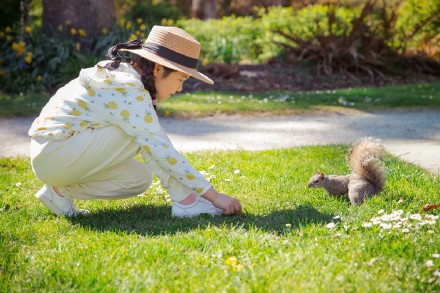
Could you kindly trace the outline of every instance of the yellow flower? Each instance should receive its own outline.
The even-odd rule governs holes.
[[[129,42],[130,41],[134,40],[138,38],[135,34],[131,34],[129,38]]]
[[[70,20],[66,20],[65,23],[65,25],[70,26],[71,25],[71,21]]]
[[[6,36],[6,41],[9,42],[11,42],[13,39],[13,37],[9,35]]]
[[[102,34],[105,35],[109,33],[109,29],[107,28],[103,28],[102,30]]]
[[[70,31],[71,35],[76,35],[77,34],[77,30],[75,28],[71,28],[71,29]]]
[[[207,58],[204,58],[202,61],[202,65],[205,66],[209,64],[209,62]]]
[[[31,62],[32,64],[32,56],[33,56],[32,52],[27,52],[27,53],[24,59],[26,63],[30,64]]]
[[[86,31],[81,28],[78,30],[78,32],[79,36],[84,37],[86,36]]]
[[[171,114],[171,111],[167,109],[166,111],[165,109],[165,115],[168,116]]]
[[[167,18],[166,20],[165,18],[161,20],[161,25],[167,25]]]
[[[236,265],[238,261],[236,257],[234,256],[232,256],[227,259],[226,260],[226,264],[231,265]]]
[[[125,25],[125,20],[123,19],[121,19],[120,22],[119,21],[121,27],[124,27]]]
[[[60,26],[59,24],[57,28],[59,32],[62,32],[63,30],[63,25],[60,24]]]
[[[143,19],[141,18],[137,18],[137,23],[139,24],[143,23]]]
[[[36,78],[37,81],[41,81],[42,80],[42,76],[40,75],[39,74]]]
[[[2,31],[0,31],[0,37],[3,38],[5,37],[5,33]]]
[[[127,30],[130,30],[132,26],[132,22],[130,21],[128,21],[126,27]]]
[[[32,30],[31,26],[26,26],[25,31],[25,32],[29,34],[33,31]]]
[[[24,54],[25,50],[25,43],[23,42],[15,43],[15,41],[12,45],[12,49],[17,52],[17,56],[20,56]]]
[[[12,28],[8,26],[5,28],[5,32],[7,33],[11,33],[12,32]]]
[[[174,20],[173,19],[169,19],[167,23],[169,26],[173,26],[174,24]]]
[[[146,25],[145,24],[141,24],[140,27],[141,30],[145,30],[146,29]]]
[[[0,77],[3,77],[5,73],[3,69],[0,69]]]
[[[139,38],[142,34],[142,32],[138,30],[135,32],[136,36],[139,36]]]
[[[75,46],[76,50],[79,52],[81,49],[81,45],[78,41]]]

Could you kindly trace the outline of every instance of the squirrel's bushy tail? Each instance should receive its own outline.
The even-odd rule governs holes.
[[[367,137],[360,139],[354,143],[350,151],[349,160],[349,165],[353,173],[360,175],[362,177],[366,178],[374,184],[377,193],[382,191],[385,182],[384,175],[384,169],[381,163],[380,159],[386,152],[384,147],[379,140],[372,137]]]

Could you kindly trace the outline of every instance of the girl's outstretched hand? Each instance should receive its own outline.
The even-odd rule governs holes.
[[[234,197],[219,193],[211,187],[206,193],[202,195],[202,197],[212,202],[214,206],[218,208],[223,209],[226,215],[234,215],[232,214],[242,215],[242,206],[240,202],[235,198]]]

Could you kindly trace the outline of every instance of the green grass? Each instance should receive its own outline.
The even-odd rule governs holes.
[[[252,114],[260,112],[267,112],[275,114],[303,113],[309,111],[357,109],[367,111],[400,108],[420,108],[424,107],[435,108],[440,108],[440,83],[431,83],[429,84],[412,84],[408,85],[366,88],[356,88],[348,89],[302,92],[276,92],[261,94],[234,94],[214,92],[207,92],[187,93],[173,97],[158,107],[163,115],[186,117],[208,116],[218,114]]]
[[[165,116],[188,117],[192,118],[219,114],[253,114],[263,112],[277,115],[282,114],[301,113],[309,111],[358,109],[367,111],[374,110],[400,108],[415,108],[419,107],[440,108],[440,82],[436,83],[366,88],[357,88],[337,90],[302,92],[276,92],[261,94],[243,94],[219,92],[202,92],[188,93],[175,96],[158,106],[159,115]],[[29,94],[13,96],[0,92],[0,117],[25,116],[38,114],[50,97],[46,94]]]
[[[195,167],[208,173],[212,183],[219,191],[237,196],[244,206],[245,215],[239,216],[213,218],[202,216],[191,219],[175,219],[171,217],[171,203],[162,189],[155,185],[144,194],[131,199],[115,201],[80,201],[77,206],[91,210],[91,215],[70,219],[55,216],[32,195],[42,186],[33,174],[27,158],[0,158],[0,292],[7,292],[278,292],[440,292],[440,257],[440,220],[436,219],[433,224],[420,225],[423,221],[408,219],[411,225],[406,232],[400,228],[383,229],[376,225],[364,228],[363,223],[370,222],[372,218],[402,210],[404,215],[420,214],[424,220],[429,215],[440,215],[440,208],[424,214],[422,207],[428,203],[440,203],[440,178],[429,174],[414,166],[390,157],[386,158],[387,182],[382,195],[369,200],[361,206],[351,206],[347,200],[328,196],[323,189],[306,189],[307,180],[317,168],[331,174],[343,174],[349,172],[345,160],[348,147],[343,145],[331,145],[254,152],[242,151],[199,152],[185,155]]]

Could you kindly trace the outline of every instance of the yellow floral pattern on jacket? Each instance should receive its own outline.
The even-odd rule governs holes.
[[[149,94],[144,88],[139,75],[129,64],[121,63],[118,69],[112,71],[102,67],[109,61],[102,61],[94,67],[81,70],[79,77],[73,80],[59,90],[50,100],[36,119],[29,131],[29,135],[33,137],[49,137],[56,140],[65,139],[82,131],[111,125],[120,127],[138,143],[145,162],[159,178],[164,187],[168,189],[171,197],[179,197],[183,193],[187,195],[194,191],[200,195],[206,192],[211,186],[201,173],[194,169],[175,149],[165,132],[160,125]]]

